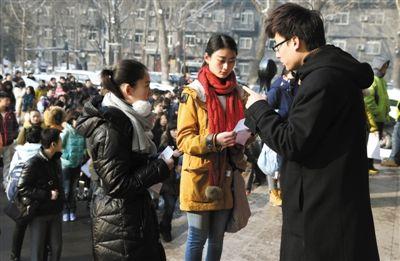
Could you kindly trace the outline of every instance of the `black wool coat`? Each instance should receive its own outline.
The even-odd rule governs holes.
[[[370,202],[366,147],[366,120],[362,92],[362,88],[368,88],[373,80],[373,73],[369,65],[360,63],[348,54],[336,47],[328,45],[320,48],[310,54],[297,72],[301,84],[292,104],[287,120],[282,120],[265,101],[258,101],[246,111],[246,125],[255,133],[259,134],[263,142],[284,157],[281,173],[281,186],[283,198],[283,220],[280,261],[375,261],[379,259]]]

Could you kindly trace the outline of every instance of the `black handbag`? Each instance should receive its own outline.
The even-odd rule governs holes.
[[[35,216],[35,211],[38,205],[38,201],[33,201],[28,204],[22,204],[16,196],[16,200],[10,201],[4,209],[4,213],[16,222],[19,223],[29,223]]]

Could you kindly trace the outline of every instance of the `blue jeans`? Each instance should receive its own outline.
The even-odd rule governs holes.
[[[188,235],[185,254],[185,261],[202,261],[202,256],[203,248],[206,241],[208,238],[208,244],[206,261],[219,261],[222,253],[224,233],[231,210],[219,210],[217,211],[209,211],[187,212],[188,227]]]
[[[76,194],[77,182],[79,178],[80,172],[80,167],[75,167],[77,168],[62,168],[63,185],[65,196],[65,200],[63,214],[75,213],[76,211]]]
[[[397,121],[394,127],[394,129],[392,135],[392,150],[390,155],[390,159],[395,160],[397,154],[397,158],[399,156],[400,146],[400,129],[399,131],[400,125],[400,121]],[[398,158],[397,160],[399,160]]]

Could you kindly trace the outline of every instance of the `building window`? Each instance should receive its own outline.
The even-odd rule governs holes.
[[[167,43],[168,47],[173,47],[173,36],[171,35],[167,35]]]
[[[51,39],[52,37],[52,29],[49,28],[45,28],[44,31],[44,38],[47,39]]]
[[[73,16],[74,14],[74,7],[67,7],[65,10],[67,16]]]
[[[249,75],[250,69],[249,63],[238,63],[237,66],[238,72],[239,70],[239,75],[241,76],[245,76]]]
[[[349,12],[339,12],[335,15],[334,19],[334,23],[338,25],[348,25],[349,23]]]
[[[143,39],[143,33],[135,33],[134,40],[135,43],[142,43]]]
[[[212,20],[215,22],[224,22],[225,20],[225,11],[223,10],[216,10],[213,12],[213,16]]]
[[[241,37],[239,40],[239,48],[242,49],[251,49],[252,45],[252,38],[246,37]]]
[[[88,17],[93,18],[97,17],[96,16],[96,9],[92,8],[89,8],[88,11]]]
[[[186,46],[195,46],[195,42],[196,36],[194,35],[185,35],[185,42]]]
[[[346,40],[334,39],[336,40],[332,40],[332,44],[337,47],[338,47],[343,50],[345,51],[346,49]]]
[[[66,35],[67,39],[71,39],[71,41],[74,37],[74,30],[72,29],[66,29]]]
[[[240,19],[240,23],[246,25],[250,25],[254,23],[254,15],[253,13],[249,11],[244,11],[246,12],[241,13]]]
[[[379,55],[381,52],[381,42],[379,41],[367,41],[366,46],[366,54],[371,55]]]
[[[90,30],[89,33],[89,38],[88,36],[89,40],[93,40],[97,39],[97,34],[98,32],[94,30]]]
[[[138,9],[137,14],[137,19],[145,19],[145,9]]]
[[[50,16],[51,7],[50,6],[46,6],[44,7],[45,11],[45,15],[47,16]]]
[[[384,19],[384,15],[381,13],[377,13],[369,15],[370,16],[370,20],[369,22],[373,24],[379,25],[383,25]]]

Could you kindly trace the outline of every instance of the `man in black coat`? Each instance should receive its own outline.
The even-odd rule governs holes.
[[[60,160],[62,148],[62,141],[60,137],[60,131],[56,129],[44,129],[41,134],[41,141],[42,147],[40,151],[24,165],[18,184],[18,196],[23,204],[33,210],[33,218],[29,225],[31,232],[31,260],[47,260],[45,250],[46,239],[51,250],[49,260],[54,261],[60,260],[62,248],[62,233],[61,214],[63,207],[64,198],[63,189],[61,181],[61,164]]]
[[[245,124],[255,133],[258,133],[264,142],[284,158],[281,175],[281,184],[283,199],[283,221],[280,260],[285,261],[325,261],[330,260],[339,261],[352,260],[375,261],[379,259],[370,202],[366,147],[366,124],[364,105],[361,90],[369,87],[373,80],[373,73],[369,65],[360,63],[347,53],[338,48],[325,43],[323,22],[318,12],[309,10],[295,4],[284,4],[273,11],[267,22],[266,30],[269,37],[274,37],[277,44],[273,47],[277,57],[288,70],[296,70],[300,86],[292,105],[287,120],[283,120],[268,104],[264,97],[247,89],[250,94],[248,98]]]

